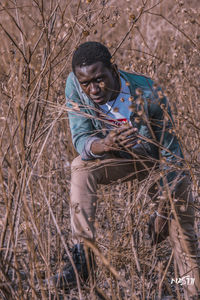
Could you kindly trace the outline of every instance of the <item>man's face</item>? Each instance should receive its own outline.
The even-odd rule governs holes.
[[[106,103],[111,100],[115,99],[118,94],[119,90],[119,80],[113,67],[109,68],[105,66],[102,62],[97,62],[88,66],[76,67],[75,72],[82,89],[87,96],[95,103],[101,105]]]

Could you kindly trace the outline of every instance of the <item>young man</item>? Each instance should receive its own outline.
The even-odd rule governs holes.
[[[160,178],[158,180],[160,187],[157,194],[165,194],[172,209],[168,219],[169,236],[181,277],[188,276],[195,279],[194,285],[185,286],[185,299],[197,299],[200,286],[199,273],[197,258],[197,238],[194,231],[194,214],[191,191],[189,187],[189,178],[183,169],[183,157],[181,149],[173,130],[173,121],[169,105],[161,90],[155,86],[152,80],[145,76],[129,73],[119,70],[116,65],[112,63],[111,55],[105,46],[96,42],[86,42],[78,47],[73,56],[72,63],[73,72],[69,74],[66,85],[66,96],[70,126],[74,147],[80,155],[72,162],[71,191],[71,225],[74,242],[73,257],[76,268],[82,279],[86,280],[88,276],[87,267],[83,245],[84,239],[95,240],[95,228],[94,224],[97,198],[97,185],[130,180],[136,178],[140,181],[148,177],[153,168],[159,169]],[[58,286],[62,282],[67,285],[76,285],[75,274],[71,265],[60,275],[53,276],[53,280]],[[149,191],[151,198],[156,197],[153,187]],[[167,203],[161,203],[162,207]],[[159,217],[156,220],[158,226]]]

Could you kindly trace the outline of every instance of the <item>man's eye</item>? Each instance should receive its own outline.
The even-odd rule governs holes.
[[[87,86],[88,84],[88,82],[84,82],[80,84],[83,86]]]

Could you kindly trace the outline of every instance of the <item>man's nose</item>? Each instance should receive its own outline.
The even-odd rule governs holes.
[[[90,93],[94,95],[98,94],[100,91],[101,90],[98,83],[92,82],[90,84]]]

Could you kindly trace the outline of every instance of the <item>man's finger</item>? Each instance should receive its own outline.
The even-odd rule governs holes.
[[[123,140],[119,142],[121,146],[126,146],[130,147],[136,144],[138,139],[139,138],[133,137],[129,138]]]
[[[130,128],[123,128],[118,130],[117,135],[117,136],[121,136],[126,137],[130,135],[135,134],[139,131],[138,130],[137,128],[130,127],[132,128],[128,127]]]

